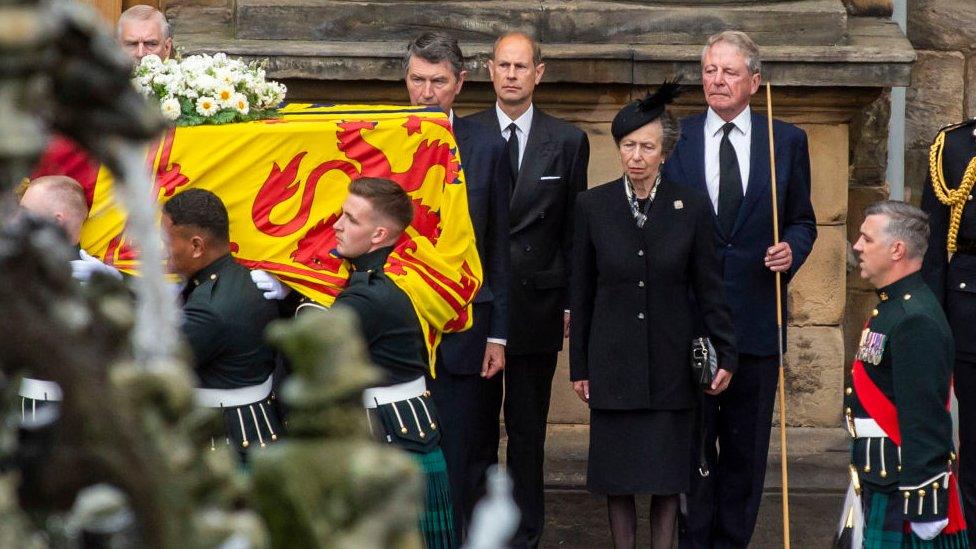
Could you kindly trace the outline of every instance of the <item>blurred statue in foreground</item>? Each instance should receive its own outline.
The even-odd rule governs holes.
[[[358,331],[351,312],[338,308],[330,311],[305,314],[290,322],[280,322],[269,328],[269,338],[291,358],[294,371],[283,387],[282,396],[289,409],[289,437],[253,456],[254,502],[265,519],[275,547],[396,548],[422,548],[417,528],[423,485],[418,468],[406,453],[375,441],[369,436],[361,400],[362,390],[376,383],[381,374],[368,363],[364,344],[360,338],[348,335]]]
[[[88,9],[76,3],[0,0],[0,304],[0,392],[5,420],[0,427],[0,547],[245,548],[282,547],[419,548],[417,505],[424,485],[411,458],[369,438],[359,397],[376,379],[350,317],[338,311],[273,325],[270,338],[290,357],[295,371],[280,395],[290,410],[289,439],[255,456],[248,476],[227,447],[210,450],[209,439],[219,430],[217,414],[193,405],[193,375],[179,354],[175,308],[165,289],[159,231],[143,147],[164,128],[156,107],[146,103],[130,84],[130,62]],[[114,174],[128,215],[128,233],[138,245],[142,268],[134,282],[135,296],[116,279],[95,276],[83,287],[71,280],[71,248],[56,225],[16,212],[15,189],[40,154],[52,129],[82,145]],[[64,400],[24,419],[14,408],[13,389],[23,375],[57,382]]]

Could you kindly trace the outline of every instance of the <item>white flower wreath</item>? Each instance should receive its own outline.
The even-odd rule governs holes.
[[[245,63],[238,59],[228,58],[223,52],[212,55],[193,55],[180,60],[170,59],[163,61],[156,55],[145,56],[134,71],[133,84],[145,95],[157,99],[164,117],[175,122],[176,126],[190,126],[204,124],[222,124],[272,118],[276,116],[278,107],[285,99],[286,87],[278,82],[267,80],[263,66],[257,62]]]

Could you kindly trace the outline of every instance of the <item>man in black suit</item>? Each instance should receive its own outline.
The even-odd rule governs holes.
[[[510,251],[512,278],[509,294],[509,335],[505,353],[504,392],[505,427],[508,436],[507,465],[514,482],[514,495],[522,513],[520,526],[512,543],[512,547],[534,547],[538,545],[544,526],[543,461],[552,380],[569,321],[567,286],[573,225],[572,216],[577,194],[586,189],[589,146],[586,134],[573,126],[545,113],[533,105],[533,93],[545,70],[539,46],[526,34],[513,31],[496,39],[488,65],[497,98],[495,106],[469,117],[500,133],[507,144],[507,155],[514,182],[509,205]]]
[[[508,318],[507,306],[509,273],[508,236],[508,206],[511,175],[504,142],[495,131],[474,121],[455,117],[452,107],[466,76],[461,51],[455,39],[444,33],[430,32],[420,36],[408,45],[405,60],[405,81],[412,104],[439,106],[450,118],[458,144],[467,191],[469,210],[483,271],[483,284],[474,301],[472,327],[468,331],[445,335],[438,350],[436,373],[431,390],[442,420],[442,447],[446,458],[456,513],[457,531],[463,536],[475,503],[483,493],[487,468],[497,462],[502,384],[501,376],[496,375],[504,368]]]
[[[701,479],[695,471],[682,528],[681,547],[746,547],[752,535],[763,490],[772,414],[778,377],[775,272],[781,272],[787,283],[807,259],[816,237],[816,222],[810,199],[810,169],[806,134],[800,128],[774,120],[774,129],[781,243],[772,245],[771,180],[767,118],[749,111],[750,97],[759,89],[761,78],[758,46],[743,32],[726,31],[710,37],[702,57],[702,80],[708,111],[681,121],[681,138],[665,164],[664,176],[676,183],[693,186],[709,194],[715,214],[716,241],[739,350],[738,369],[724,394],[706,397],[705,418],[707,429],[706,452],[712,475]],[[782,303],[786,306],[786,283],[782,289]]]
[[[928,214],[931,229],[929,244],[922,267],[923,276],[943,306],[955,339],[954,389],[959,402],[959,481],[970,545],[976,545],[976,321],[976,206],[974,184],[976,180],[976,118],[941,129],[932,147],[929,172],[922,195],[921,207]]]

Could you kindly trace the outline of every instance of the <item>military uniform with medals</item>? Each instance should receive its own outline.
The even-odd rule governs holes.
[[[254,447],[263,447],[279,439],[283,431],[282,421],[272,401],[272,375],[276,362],[275,351],[265,342],[264,332],[267,325],[278,317],[278,305],[265,299],[253,282],[247,269],[236,262],[230,254],[226,254],[190,277],[182,293],[184,301],[182,331],[190,346],[199,383],[195,396],[197,405],[221,409],[226,431],[226,442],[242,454]]]
[[[974,200],[976,177],[976,118],[941,130],[930,149],[929,173],[923,192],[921,207],[930,217],[931,232],[929,246],[923,265],[923,275],[943,306],[955,339],[954,389],[959,403],[959,479],[965,514],[969,524],[976,522],[976,204]],[[976,530],[970,532],[970,544],[976,544]]]
[[[954,458],[950,416],[947,408],[952,370],[953,342],[949,327],[939,303],[918,272],[877,290],[879,300],[863,332],[852,369],[852,385],[845,390],[845,412],[847,427],[853,438],[851,470],[863,516],[863,547],[968,547],[955,476],[951,469]]]

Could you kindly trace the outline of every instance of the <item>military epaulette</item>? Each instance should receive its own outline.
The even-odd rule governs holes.
[[[976,125],[976,117],[947,125],[941,128],[937,133],[941,133],[948,132],[957,128]]]
[[[191,299],[204,299],[208,301],[211,299],[218,277],[219,276],[215,273],[206,278],[198,279],[193,279],[189,282],[194,286],[194,288],[191,294]]]

